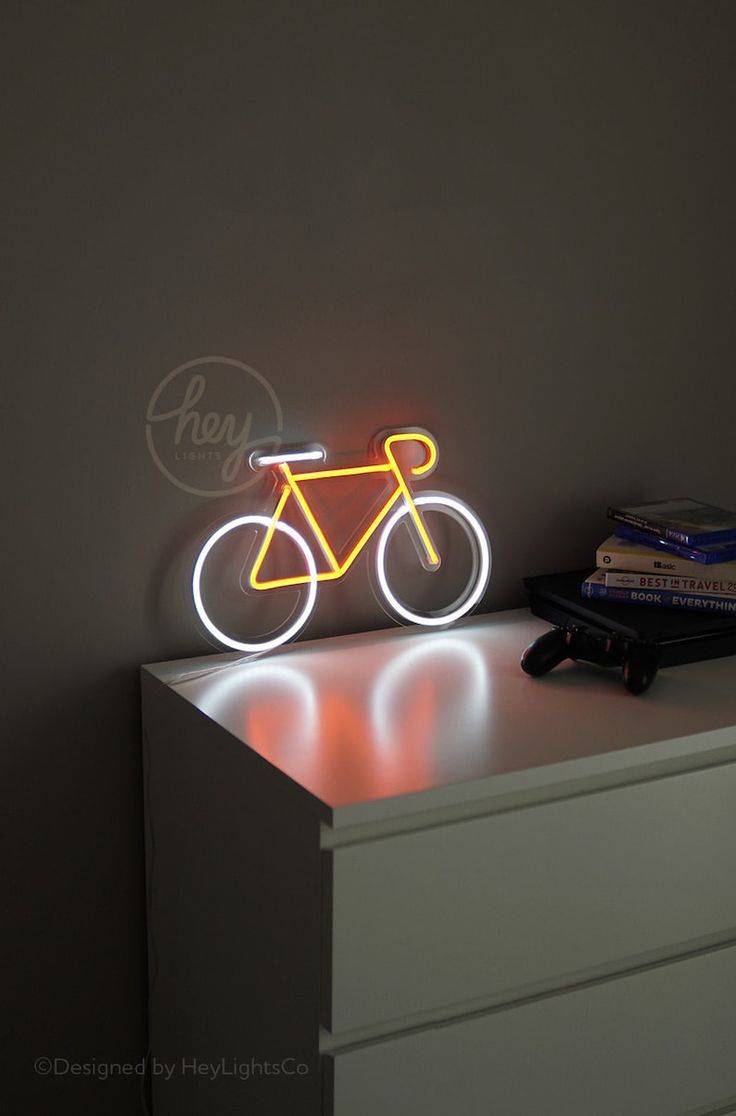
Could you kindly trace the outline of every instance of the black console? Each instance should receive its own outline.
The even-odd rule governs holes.
[[[583,661],[607,667],[620,667],[627,691],[640,695],[651,685],[659,666],[672,666],[736,653],[736,623],[733,618],[635,605],[626,605],[583,599],[579,588],[590,570],[525,579],[531,611],[554,624],[555,628],[539,637],[523,654],[520,664],[525,672],[536,677],[547,673],[566,660]]]

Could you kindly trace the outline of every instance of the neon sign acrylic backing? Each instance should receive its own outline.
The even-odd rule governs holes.
[[[227,648],[252,653],[268,651],[295,637],[306,624],[315,606],[319,584],[342,579],[376,535],[374,558],[376,587],[389,611],[401,621],[431,627],[445,627],[471,611],[482,598],[491,574],[491,547],[481,520],[462,500],[443,492],[425,492],[414,496],[410,482],[416,477],[426,477],[434,470],[439,455],[435,439],[425,431],[404,428],[377,437],[372,462],[343,468],[322,468],[328,456],[323,446],[312,446],[271,454],[251,454],[251,468],[271,470],[276,483],[276,505],[271,515],[241,515],[223,524],[207,538],[196,559],[191,586],[197,614],[208,633]],[[268,631],[250,635],[235,630],[205,605],[205,587],[216,574],[218,551],[227,546],[236,549],[238,605],[246,595],[253,605],[258,597],[288,592],[297,599],[290,612]],[[329,540],[329,526],[314,500],[317,484],[329,495],[331,481],[346,481],[381,480],[386,487],[341,552]],[[390,551],[408,533],[412,540],[410,582],[416,582],[420,574],[431,580],[451,554],[444,552],[437,538],[446,538],[448,527],[454,529],[453,551],[460,537],[464,573],[460,585],[453,584],[451,600],[429,609],[425,600],[417,604],[391,571]],[[267,568],[277,549],[283,550],[281,568],[267,573]],[[423,454],[421,462],[411,465],[401,463],[406,451]],[[289,523],[285,517],[297,511],[300,529]]]

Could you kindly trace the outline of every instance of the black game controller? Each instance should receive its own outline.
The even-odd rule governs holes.
[[[622,636],[596,632],[586,627],[569,622],[542,635],[527,648],[521,659],[521,667],[528,674],[535,677],[543,675],[567,659],[584,661],[607,667],[621,666],[623,670],[623,679],[626,689],[633,694],[641,694],[648,689],[655,677],[659,661],[659,650],[656,644],[640,640],[628,639]]]

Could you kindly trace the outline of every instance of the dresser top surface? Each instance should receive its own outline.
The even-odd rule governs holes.
[[[569,662],[540,680],[527,677],[518,666],[522,651],[548,627],[524,609],[477,617],[443,632],[397,629],[299,644],[279,654],[240,663],[225,655],[149,666],[146,670],[295,782],[347,824],[398,812],[400,800],[415,798],[414,810],[479,798],[494,785],[523,786],[621,768],[622,764],[661,762],[697,751],[705,764],[736,742],[736,656],[661,670],[648,694],[635,698],[624,689],[619,673]]]

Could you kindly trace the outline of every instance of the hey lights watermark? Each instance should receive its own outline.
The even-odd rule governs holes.
[[[195,608],[207,632],[226,647],[245,652],[267,652],[292,638],[304,627],[315,606],[318,583],[341,579],[381,527],[374,558],[378,585],[389,609],[403,621],[431,627],[447,626],[469,612],[479,603],[491,574],[491,547],[483,525],[476,514],[464,502],[445,492],[429,492],[414,497],[408,482],[410,477],[428,476],[437,464],[438,452],[436,441],[425,430],[404,429],[384,434],[375,440],[374,463],[334,469],[308,467],[326,460],[327,454],[321,445],[268,454],[250,453],[249,462],[253,469],[273,469],[278,480],[278,500],[272,515],[241,515],[225,523],[206,539],[195,562],[192,585]],[[305,587],[304,599],[280,627],[261,638],[239,639],[223,631],[210,617],[203,601],[202,582],[210,557],[220,540],[240,529],[263,533],[246,577],[251,590],[267,592],[290,586]],[[387,570],[387,548],[399,525],[406,523],[413,532],[420,565],[430,573],[440,568],[441,556],[427,526],[425,512],[452,518],[462,529],[471,548],[471,571],[462,589],[452,602],[436,610],[420,610],[403,602],[391,584]],[[304,490],[313,481],[384,474],[391,487],[387,496],[342,560],[337,557]],[[291,540],[302,557],[304,569],[287,577],[261,578],[263,563],[279,536]],[[311,546],[302,534],[282,518],[287,506],[297,504],[326,569],[318,569]],[[403,443],[412,443],[424,450],[424,461],[405,470],[394,453]]]
[[[259,371],[231,357],[207,356],[185,362],[166,374],[153,391],[147,407],[145,435],[151,457],[162,475],[179,488],[196,496],[217,497],[241,492],[258,479],[248,467],[248,454],[259,447],[263,452],[276,452],[280,446],[283,423],[282,408],[274,387]]]

